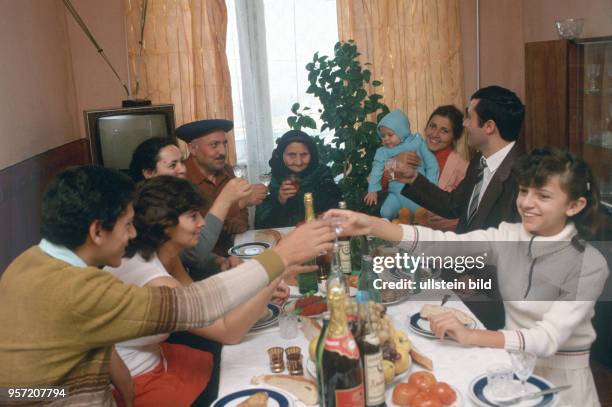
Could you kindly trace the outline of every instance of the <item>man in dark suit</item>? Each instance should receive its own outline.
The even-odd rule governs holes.
[[[511,175],[511,168],[521,153],[517,140],[522,126],[525,109],[519,98],[510,90],[497,86],[489,86],[478,90],[473,94],[464,119],[464,126],[467,131],[468,145],[478,152],[470,162],[464,180],[451,192],[443,191],[416,171],[419,160],[415,153],[407,152],[396,157],[399,162],[397,172],[399,181],[406,183],[402,194],[423,207],[443,217],[450,218],[459,218],[457,232],[461,233],[498,226],[502,222],[520,222],[516,206],[516,200],[518,193],[518,185]],[[501,329],[504,324],[503,304],[499,301],[486,303],[472,302],[465,303],[489,329]]]

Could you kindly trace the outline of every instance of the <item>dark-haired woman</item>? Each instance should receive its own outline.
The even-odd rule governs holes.
[[[269,164],[271,168],[272,177],[269,188],[270,192],[262,204],[256,208],[255,228],[268,228],[294,226],[304,219],[305,213],[303,199],[305,193],[309,192],[313,194],[315,212],[321,213],[331,208],[338,207],[338,202],[342,200],[342,194],[338,186],[334,181],[329,168],[319,162],[317,147],[314,140],[307,134],[301,131],[291,130],[283,135],[277,142],[277,146],[273,152]]]
[[[456,150],[456,144],[463,132],[463,113],[453,105],[444,105],[437,108],[431,113],[424,132],[424,136],[429,150],[435,154],[440,170],[440,176],[437,184],[442,190],[451,191],[463,180],[469,163]],[[454,231],[458,222],[458,219],[446,219],[427,210],[424,225],[436,229],[446,231]]]
[[[134,202],[134,225],[139,235],[128,246],[127,253],[129,257],[124,259],[120,267],[106,269],[126,283],[144,287],[166,286],[171,287],[188,286],[193,282],[182,265],[179,255],[184,249],[194,246],[198,241],[204,222],[199,210],[206,203],[197,189],[189,181],[170,176],[158,176],[143,182],[138,188]],[[165,343],[166,335],[155,335],[116,344],[116,349],[129,370],[134,382],[135,406],[158,405],[190,405],[206,388],[213,366],[212,355],[187,346]],[[194,334],[228,344],[238,343],[254,323],[260,318],[281,280],[277,279],[253,298],[207,327],[190,330]],[[223,302],[223,298],[210,298],[210,304]],[[239,267],[249,267],[247,262]]]

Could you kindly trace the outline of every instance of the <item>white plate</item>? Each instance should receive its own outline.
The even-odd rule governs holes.
[[[456,398],[455,402],[451,405],[448,407],[462,407],[464,406],[464,402],[463,397],[460,391],[455,387],[451,385],[450,387],[454,390],[456,394]],[[387,407],[400,407],[400,406],[392,402],[392,398],[393,390],[395,387],[395,385],[391,385],[393,386],[387,388],[386,395],[386,403]]]
[[[228,250],[228,255],[233,256],[239,257],[245,259],[251,258],[260,254],[267,249],[271,248],[271,244],[266,242],[249,242],[234,246]]]
[[[433,339],[438,339],[431,330],[429,321],[421,317],[420,312],[418,312],[410,316],[409,316],[407,324],[412,331],[422,336]],[[465,326],[469,329],[476,329],[476,322],[473,320]]]
[[[480,375],[473,380],[469,386],[469,397],[476,405],[484,407],[495,406],[495,401],[502,401],[503,399],[496,399],[490,395],[490,392],[487,388],[487,379],[486,375]],[[554,406],[558,400],[558,393],[542,396],[536,399],[524,401],[512,406],[521,407],[547,407]],[[546,380],[533,374],[527,381],[527,393],[534,392],[550,389],[553,385]],[[510,399],[520,395],[517,393],[504,399]],[[519,381],[515,379],[516,385],[520,385]]]
[[[255,393],[263,391],[267,392],[269,397],[268,400],[267,407],[293,407],[295,404],[292,397],[285,394],[285,393],[275,389],[274,390],[267,388],[248,388],[225,395],[217,399],[212,405],[212,407],[234,407],[246,400]]]
[[[268,311],[267,315],[256,322],[251,329],[251,331],[255,331],[267,328],[277,324],[280,312],[280,307],[274,304],[271,303],[267,304]]]

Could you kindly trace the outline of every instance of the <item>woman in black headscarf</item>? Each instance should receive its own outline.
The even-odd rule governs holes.
[[[329,209],[338,207],[338,202],[342,200],[342,194],[338,186],[334,181],[329,168],[319,162],[317,147],[313,139],[306,133],[296,130],[291,130],[278,139],[276,147],[269,162],[272,172],[272,177],[269,188],[270,193],[261,205],[257,206],[255,220],[255,228],[268,228],[294,226],[299,222],[304,220],[305,214],[303,199],[305,193],[312,192],[314,200],[314,209],[316,213],[321,213]]]

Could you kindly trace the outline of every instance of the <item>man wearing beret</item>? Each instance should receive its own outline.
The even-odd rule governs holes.
[[[226,163],[227,151],[227,143],[226,133],[232,130],[233,122],[221,119],[211,119],[198,121],[185,124],[176,129],[176,136],[189,144],[190,157],[185,161],[187,172],[187,178],[199,187],[204,194],[211,202],[215,200],[228,181],[235,177],[231,166]],[[215,249],[216,253],[223,256],[227,255],[227,251],[232,245],[232,235],[245,232],[248,228],[248,213],[246,207],[260,204],[266,196],[267,188],[262,184],[253,186],[253,193],[247,198],[232,206],[227,215]]]

